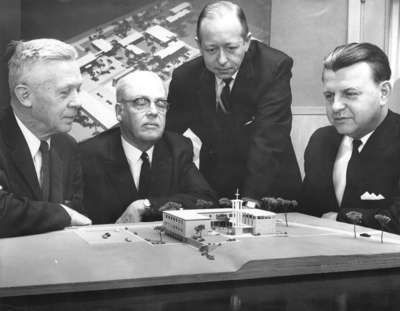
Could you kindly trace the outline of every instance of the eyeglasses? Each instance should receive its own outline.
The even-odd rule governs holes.
[[[153,101],[150,98],[146,97],[141,97],[131,100],[121,100],[121,102],[126,104],[138,111],[140,111],[140,112],[149,110],[151,106],[151,102],[155,102],[154,103],[157,109],[160,113],[164,113],[168,110],[169,104],[167,100],[165,99],[157,99]]]

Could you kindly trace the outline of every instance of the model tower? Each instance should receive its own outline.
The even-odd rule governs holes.
[[[232,204],[232,216],[231,220],[232,224],[232,228],[234,232],[234,234],[240,234],[242,233],[243,225],[243,200],[239,199],[239,192],[237,188],[237,192],[235,193],[236,199],[231,200]]]

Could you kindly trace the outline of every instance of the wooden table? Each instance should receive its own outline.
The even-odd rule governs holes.
[[[352,278],[354,274],[342,274],[347,271],[376,270],[361,275],[368,278],[374,272],[378,278],[386,273],[388,278],[399,275],[389,283],[400,285],[400,274],[399,270],[377,271],[381,269],[400,268],[400,236],[384,233],[384,243],[380,243],[380,231],[357,226],[357,238],[353,238],[353,226],[291,212],[287,228],[282,221],[277,226],[277,234],[272,236],[237,237],[235,241],[223,243],[212,251],[215,260],[210,260],[201,255],[197,249],[190,245],[171,240],[165,244],[153,244],[141,238],[147,234],[159,236],[152,228],[159,223],[147,223],[128,226],[128,233],[122,226],[97,226],[53,232],[45,234],[0,240],[0,296],[42,295],[58,293],[71,293],[93,291],[94,296],[101,291],[113,289],[120,289],[132,299],[130,291],[135,291],[135,297],[145,296],[150,292],[174,292],[173,297],[180,297],[176,290],[181,292],[190,291],[184,295],[188,297],[200,288],[204,294],[211,288],[212,292],[222,284],[234,291],[239,290],[246,291],[247,286],[267,289],[280,288],[274,282],[286,284],[292,283],[291,279],[301,283],[308,278],[316,278],[312,282],[323,282],[327,273],[340,273],[329,274],[328,278]],[[103,241],[104,232],[110,232],[112,236],[111,240]],[[233,298],[232,291],[221,289],[218,293],[222,292]],[[359,233],[367,233],[371,237],[360,237]],[[126,235],[130,237],[130,241],[124,241]],[[79,300],[79,293],[72,295]],[[367,283],[362,283],[357,286],[361,288]],[[319,285],[312,290],[321,290]],[[277,293],[286,291],[281,288]]]

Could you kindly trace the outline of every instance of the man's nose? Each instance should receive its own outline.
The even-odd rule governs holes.
[[[332,105],[332,110],[335,112],[343,110],[346,106],[344,100],[339,96],[335,96]]]
[[[151,114],[155,115],[153,114],[158,114],[159,112],[155,103],[153,102],[155,101],[151,101],[150,104],[149,109],[148,107],[147,113]]]
[[[218,63],[220,64],[224,64],[226,63],[228,59],[227,60],[226,54],[224,50],[224,49],[221,48],[218,55]]]
[[[71,101],[69,102],[69,106],[72,107],[79,108],[83,105],[82,104],[80,96],[80,92],[77,90],[75,90],[71,96]]]

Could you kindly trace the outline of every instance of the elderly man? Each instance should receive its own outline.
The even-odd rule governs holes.
[[[75,141],[65,133],[69,131],[80,104],[78,97],[82,78],[76,60],[77,53],[72,46],[53,39],[38,39],[25,42],[14,42],[11,46],[13,52],[9,61],[9,83],[11,98],[11,107],[5,111],[0,120],[0,237],[7,237],[39,233],[61,229],[67,226],[91,224],[90,220],[75,210],[82,210],[82,174]]]
[[[322,81],[328,119],[332,125],[318,129],[311,137],[305,152],[305,176],[301,204],[302,210],[310,214],[344,221],[353,222],[349,212],[357,212],[363,225],[375,228],[381,227],[374,216],[378,214],[389,216],[391,220],[386,229],[390,231],[398,232],[398,209],[392,205],[394,198],[399,196],[398,182],[400,175],[400,116],[389,110],[387,104],[391,91],[391,85],[389,81],[391,74],[388,59],[382,50],[376,46],[368,43],[353,43],[338,47],[324,59]]]
[[[242,195],[248,199],[258,200],[264,196],[278,196],[289,199],[295,198],[300,187],[301,179],[290,136],[292,118],[291,111],[291,93],[290,84],[292,59],[283,53],[251,38],[245,16],[241,8],[229,1],[220,1],[206,6],[200,14],[197,24],[197,42],[202,56],[186,63],[174,71],[170,87],[168,100],[172,104],[167,116],[167,129],[182,133],[189,129],[202,141],[200,156],[200,170],[219,196],[231,198],[238,187]]]
[[[119,121],[119,127],[113,128],[80,144],[84,161],[83,162],[85,186],[85,205],[94,223],[131,222],[161,220],[161,210],[173,208],[189,208],[210,207],[215,201],[215,195],[198,171],[193,162],[193,154],[191,141],[177,134],[164,132],[166,114],[168,107],[164,86],[161,80],[155,73],[144,71],[135,71],[117,82],[117,93],[116,116]]]

